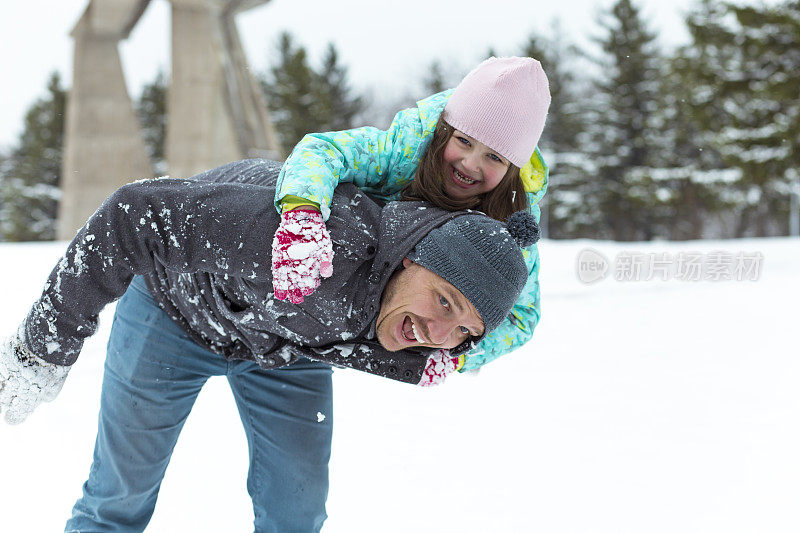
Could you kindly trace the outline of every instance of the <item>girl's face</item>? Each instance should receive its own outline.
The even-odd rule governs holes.
[[[455,129],[443,152],[443,159],[445,182],[447,193],[454,198],[464,198],[489,192],[499,184],[510,166],[509,161],[487,146]]]

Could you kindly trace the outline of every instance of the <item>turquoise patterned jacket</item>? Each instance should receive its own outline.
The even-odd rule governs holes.
[[[333,191],[340,182],[351,182],[369,194],[389,201],[399,199],[402,190],[414,177],[420,160],[430,143],[435,126],[453,89],[430,96],[416,103],[418,107],[399,111],[386,132],[369,126],[345,131],[308,134],[299,142],[285,162],[279,176],[276,193],[275,204],[280,211],[284,197],[298,197],[318,203],[324,219],[328,219]],[[530,340],[540,317],[540,294],[538,276],[540,265],[537,245],[522,250],[530,273],[527,282],[508,319],[479,343],[475,349],[465,356],[461,371],[475,369],[515,349]],[[547,191],[548,169],[537,147],[535,153],[520,172],[537,222],[540,218],[539,201]]]

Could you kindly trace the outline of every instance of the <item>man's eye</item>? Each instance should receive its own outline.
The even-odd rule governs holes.
[[[440,304],[444,307],[448,309],[450,305],[448,300],[442,296],[440,296],[439,299]]]
[[[460,326],[461,333],[465,335],[470,335],[470,332],[468,328],[463,326]]]

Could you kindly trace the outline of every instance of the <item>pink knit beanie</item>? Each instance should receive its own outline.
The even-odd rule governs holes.
[[[448,124],[491,148],[517,166],[522,167],[531,157],[542,133],[551,99],[547,78],[539,62],[530,57],[511,57],[497,58],[493,57],[484,61],[469,73],[455,89],[445,107],[443,117]]]

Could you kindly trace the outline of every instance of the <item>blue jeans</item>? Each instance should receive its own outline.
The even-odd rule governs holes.
[[[212,375],[226,375],[232,390],[248,440],[250,464],[247,485],[253,503],[256,532],[319,532],[325,517],[332,424],[332,372],[330,366],[304,359],[286,367],[268,371],[249,361],[229,361],[192,341],[157,305],[138,276],[117,305],[105,363],[97,440],[88,481],[83,485],[83,496],[75,505],[65,531],[93,532],[98,531],[131,532],[144,530],[152,515],[159,488],[179,434],[205,381]],[[318,411],[326,415],[322,423],[317,420]]]

